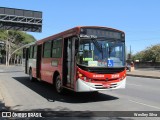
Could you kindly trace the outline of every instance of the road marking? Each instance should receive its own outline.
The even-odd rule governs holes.
[[[129,101],[139,104],[150,107],[157,109],[160,109],[160,108],[152,105],[150,105],[136,101],[132,100],[129,100]]]
[[[128,84],[127,82],[127,85],[139,86],[143,86],[142,85],[132,84]]]

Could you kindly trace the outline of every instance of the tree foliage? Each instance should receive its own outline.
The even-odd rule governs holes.
[[[12,56],[11,56],[14,51],[24,45],[35,41],[37,40],[32,36],[28,34],[25,32],[20,31],[8,30],[0,30],[0,41],[3,41],[4,42],[3,47],[3,49],[1,45],[1,49],[0,52],[1,56],[2,56],[6,55],[6,59],[8,59],[8,63],[9,61]],[[18,51],[14,54],[22,54],[22,51]]]
[[[135,54],[132,58],[134,60],[139,60],[145,62],[160,62],[160,44],[155,45],[150,47],[147,47],[146,49]]]
[[[21,45],[28,44],[28,43],[36,41],[36,40],[32,35],[28,34],[25,32],[10,30],[6,31],[8,30],[0,30],[0,40],[2,41],[6,41],[7,39],[11,40],[12,43],[17,45]]]

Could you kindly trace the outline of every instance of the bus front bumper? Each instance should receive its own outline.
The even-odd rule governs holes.
[[[126,78],[125,78],[119,82],[113,83],[112,83],[107,87],[106,88],[103,84],[99,83],[95,83],[87,82],[83,80],[79,79],[76,81],[76,90],[74,91],[79,92],[83,92],[96,91],[109,90],[116,89],[125,88],[126,84]]]

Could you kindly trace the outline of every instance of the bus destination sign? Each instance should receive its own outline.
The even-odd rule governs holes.
[[[86,29],[82,28],[81,30],[81,34],[80,37],[82,37],[83,35],[83,37],[87,36],[90,37],[88,36],[102,37],[116,39],[120,39],[125,36],[124,35],[124,34],[119,32],[106,30],[104,29]]]

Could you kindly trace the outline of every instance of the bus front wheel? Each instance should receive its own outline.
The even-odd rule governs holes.
[[[64,91],[62,85],[62,81],[59,74],[56,78],[55,85],[56,91],[60,94],[62,94]]]

